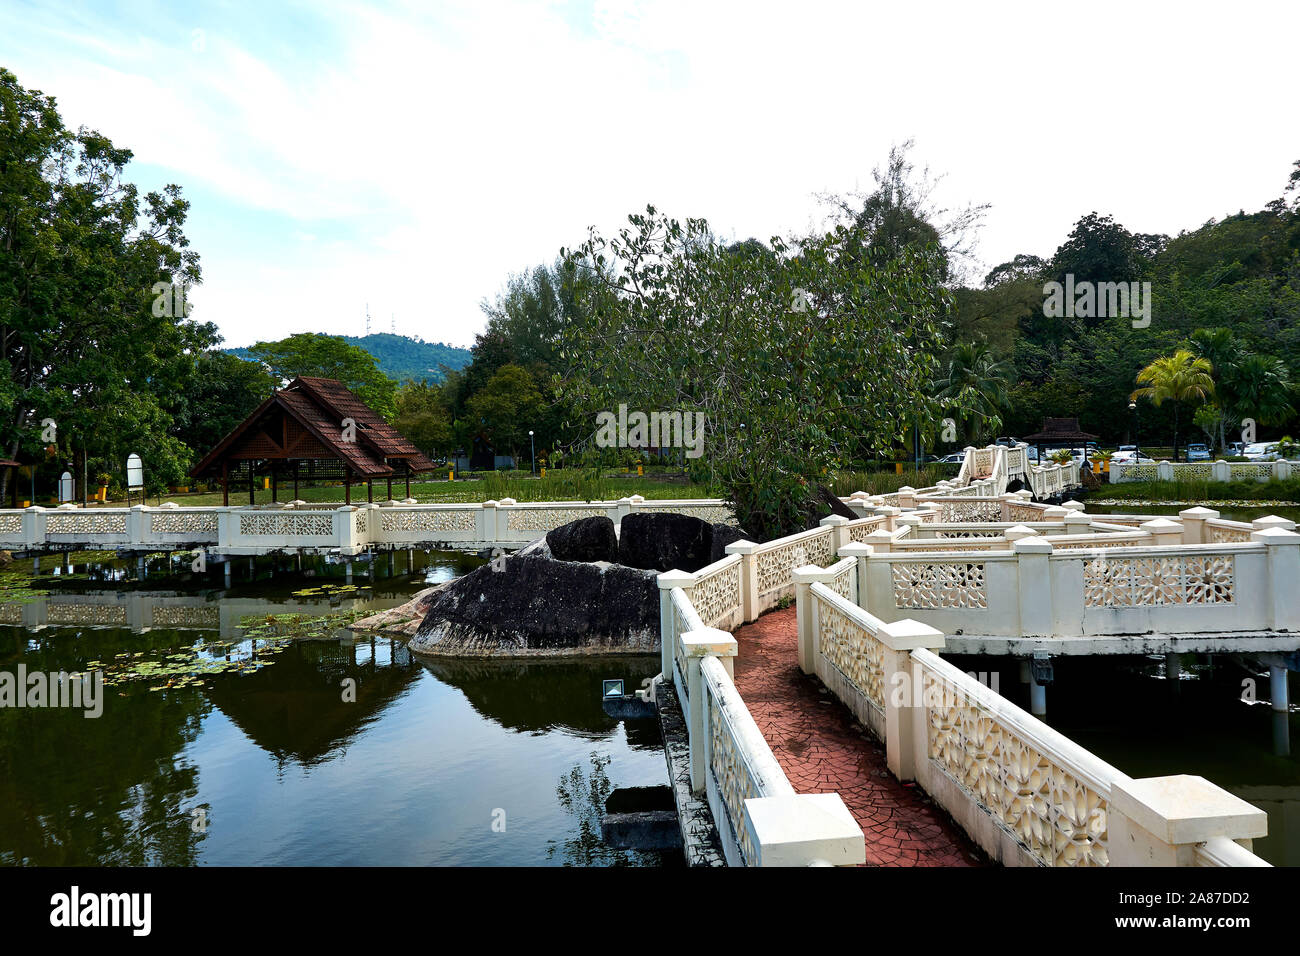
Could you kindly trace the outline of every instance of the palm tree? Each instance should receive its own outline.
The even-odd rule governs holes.
[[[1240,422],[1247,416],[1262,424],[1280,424],[1295,415],[1292,401],[1293,389],[1285,363],[1278,358],[1255,354],[1247,354],[1234,365],[1221,387],[1228,397],[1226,403],[1228,412],[1234,422]]]
[[[945,411],[952,411],[963,426],[963,435],[977,445],[985,430],[994,431],[1000,428],[1012,377],[1012,369],[1007,361],[997,359],[985,341],[958,344],[953,348],[945,373],[934,385],[936,398],[942,403]]]
[[[1178,461],[1178,429],[1179,407],[1182,402],[1194,400],[1205,401],[1214,395],[1213,367],[1207,358],[1195,356],[1190,350],[1179,349],[1173,355],[1157,358],[1139,372],[1135,380],[1141,386],[1131,393],[1130,402],[1142,397],[1149,398],[1157,408],[1167,399],[1174,403],[1173,461]]]

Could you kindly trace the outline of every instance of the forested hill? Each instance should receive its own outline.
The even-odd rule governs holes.
[[[374,357],[379,368],[386,376],[397,381],[411,380],[438,383],[443,380],[442,365],[457,370],[468,365],[472,357],[470,350],[390,333],[375,333],[364,336],[341,336],[347,343],[361,347]],[[224,350],[246,360],[252,358],[247,348],[233,348]]]

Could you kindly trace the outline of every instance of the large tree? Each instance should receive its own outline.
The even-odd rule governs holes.
[[[935,417],[928,390],[951,297],[938,280],[940,251],[933,245],[906,245],[896,258],[877,262],[869,251],[870,227],[858,220],[789,244],[782,239],[731,246],[719,241],[703,219],[672,220],[650,207],[610,239],[593,232],[571,261],[588,265],[583,286],[585,306],[565,328],[563,391],[587,416],[594,440],[599,412],[617,413],[623,403],[633,412],[702,414],[704,422],[702,476],[719,484],[734,504],[741,526],[763,539],[803,528],[814,505],[818,481],[860,443],[882,450],[899,445],[912,428]]]
[[[120,474],[127,452],[140,452],[152,487],[181,479],[190,460],[190,451],[170,434],[166,404],[191,371],[194,355],[218,341],[214,327],[188,321],[182,295],[171,292],[200,281],[199,264],[182,231],[188,207],[176,185],[142,195],[123,175],[132,154],[93,130],[65,128],[52,97],[22,87],[13,73],[0,69],[0,405],[7,409],[0,421],[0,445],[6,457],[37,454],[50,445],[58,463],[90,460]],[[50,443],[48,421],[54,423],[56,438]]]
[[[249,353],[266,367],[269,372],[284,384],[298,376],[330,378],[340,381],[375,411],[391,423],[396,415],[396,383],[383,374],[372,355],[363,348],[347,343],[342,337],[307,332],[295,334],[274,342],[259,342],[248,349]]]
[[[1179,349],[1174,354],[1157,358],[1139,372],[1136,379],[1139,387],[1132,392],[1130,397],[1134,402],[1139,398],[1147,398],[1157,407],[1168,400],[1174,407],[1173,460],[1178,461],[1179,447],[1178,424],[1180,406],[1187,402],[1205,403],[1214,396],[1214,387],[1211,364],[1208,360],[1185,349]]]

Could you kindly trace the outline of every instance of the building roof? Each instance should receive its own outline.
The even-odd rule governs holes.
[[[1024,436],[1021,440],[1027,443],[1044,444],[1051,442],[1070,443],[1098,439],[1097,435],[1080,431],[1077,418],[1044,418],[1042,428],[1038,433]]]
[[[336,459],[341,462],[346,470],[363,479],[388,477],[400,472],[393,465],[402,462],[411,472],[431,472],[436,466],[402,435],[386,423],[383,418],[337,380],[300,376],[262,402],[247,418],[209,452],[189,473],[194,477],[219,472],[224,461]],[[345,421],[350,419],[355,426],[355,440],[345,440]]]

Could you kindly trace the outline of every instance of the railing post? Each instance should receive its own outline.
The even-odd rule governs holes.
[[[1156,466],[1157,476],[1160,480],[1173,480],[1174,476],[1174,467],[1172,463],[1168,461],[1159,461]]]
[[[816,626],[815,609],[810,589],[812,583],[817,582],[830,586],[834,575],[828,570],[812,564],[793,569],[792,573],[796,595],[797,641],[797,656],[799,667],[804,674],[811,674],[815,672],[814,638]]]
[[[867,557],[877,551],[872,544],[864,542],[852,542],[842,548],[840,554],[841,558],[853,557],[855,561],[854,575],[855,583],[853,602],[866,610],[867,598]]]
[[[127,534],[128,540],[132,545],[141,546],[145,544],[148,530],[148,513],[152,510],[142,504],[133,506],[127,514]]]
[[[674,642],[677,637],[671,594],[673,588],[690,586],[694,581],[694,575],[678,570],[672,570],[660,574],[657,579],[660,592],[661,671],[666,681],[672,683],[674,670]]]
[[[707,627],[679,635],[688,672],[686,678],[689,698],[688,725],[691,785],[694,793],[705,792],[709,762],[707,722],[707,692],[700,664],[704,657],[711,656],[720,658],[729,676],[734,675],[734,658],[737,652],[737,643],[730,633]]]
[[[876,636],[884,647],[882,658],[886,753],[888,769],[901,781],[915,780],[918,760],[924,759],[917,751],[925,745],[924,736],[918,742],[915,710],[922,707],[920,665],[913,661],[911,652],[920,647],[937,652],[945,646],[944,634],[936,629],[911,619],[882,624]]]
[[[1021,635],[1025,637],[1050,637],[1053,633],[1053,605],[1049,561],[1054,549],[1051,543],[1036,536],[1013,541],[1011,546],[1017,557],[1017,586]]]
[[[759,597],[757,554],[760,544],[746,540],[740,540],[725,546],[726,554],[739,554],[741,558],[740,575],[742,596],[743,620],[747,623],[757,620]]]
[[[1081,512],[1073,512],[1064,516],[1065,532],[1071,534],[1088,534],[1091,530],[1092,516]]]
[[[333,525],[335,544],[343,554],[352,554],[356,552],[354,514],[359,509],[354,506],[343,505],[337,508],[334,514]]]
[[[1267,835],[1267,814],[1199,776],[1177,775],[1112,782],[1108,803],[1108,844],[1110,865],[1129,867],[1195,866],[1197,846],[1219,838],[1234,840],[1249,850],[1251,839]]]
[[[46,526],[45,509],[39,506],[32,505],[23,511],[22,522],[24,544],[28,547],[44,545],[46,536]]]
[[[1211,480],[1217,482],[1222,482],[1229,481],[1231,477],[1231,465],[1223,459],[1219,459],[1211,464]]]
[[[1183,526],[1178,522],[1165,518],[1157,518],[1141,523],[1140,529],[1148,532],[1152,537],[1152,545],[1159,547],[1168,547],[1182,544],[1184,533]]]
[[[751,842],[756,854],[755,865],[761,867],[834,866],[856,866],[866,862],[865,834],[837,793],[822,793],[748,798],[745,802],[745,819]]]
[[[490,547],[496,543],[496,512],[497,502],[493,500],[488,500],[483,502],[478,512],[476,531],[478,541],[483,543],[484,547]]]
[[[915,496],[914,498],[915,489],[911,486],[906,485],[899,488],[898,492],[900,507],[904,509],[910,509],[915,507]]]
[[[830,515],[820,520],[819,525],[832,527],[832,552],[837,554],[839,548],[850,542],[849,519],[839,515]]]
[[[885,515],[884,530],[891,531],[897,530],[896,525],[897,518],[901,511],[897,506],[881,506],[875,509],[876,514]]]
[[[1197,544],[1208,543],[1204,524],[1207,520],[1219,518],[1220,512],[1216,510],[1198,506],[1179,511],[1179,517],[1183,525],[1184,530],[1182,544]]]
[[[1251,540],[1265,544],[1267,548],[1267,564],[1269,580],[1270,622],[1273,630],[1294,630],[1300,628],[1300,590],[1297,586],[1300,577],[1300,534],[1276,526],[1251,532]]]

